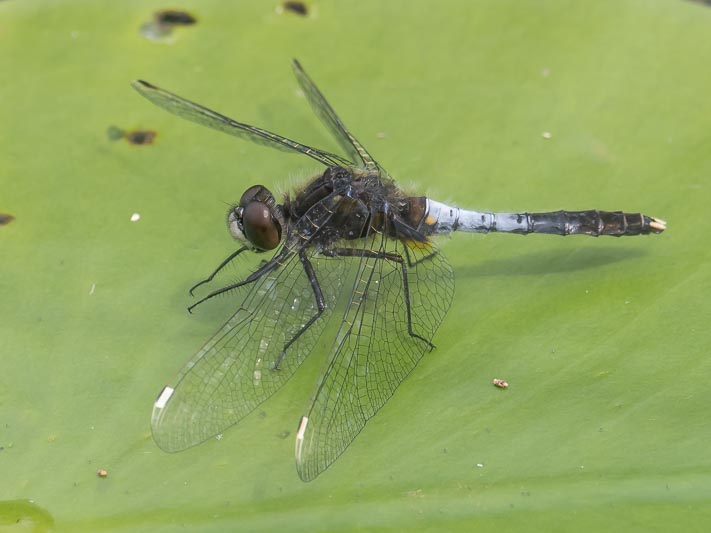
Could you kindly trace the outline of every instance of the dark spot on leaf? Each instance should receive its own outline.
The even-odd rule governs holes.
[[[281,439],[285,439],[290,435],[290,431],[286,430],[283,431],[276,436]]]
[[[116,126],[110,126],[107,130],[107,136],[112,141],[117,141],[122,139],[126,139],[131,144],[141,145],[152,144],[158,132],[151,130],[140,130],[126,131]]]
[[[162,10],[155,13],[152,20],[146,23],[141,27],[140,32],[144,37],[155,40],[163,39],[171,35],[174,27],[179,26],[189,26],[197,23],[197,19],[191,14],[185,11],[177,10]]]
[[[292,0],[284,1],[282,5],[284,10],[297,14],[301,16],[305,16],[308,15],[308,10],[307,6],[304,2]]]
[[[152,144],[154,140],[157,135],[157,132],[150,130],[137,130],[125,133],[126,140],[131,144],[141,145]]]
[[[9,214],[4,213],[0,213],[0,226],[3,226],[8,224],[13,221],[15,217]]]
[[[157,24],[174,26],[181,25],[192,25],[196,23],[197,19],[187,12],[178,10],[165,10],[157,12],[154,16]]]
[[[111,125],[107,130],[107,137],[112,141],[116,141],[121,139],[125,137],[125,131],[119,127]]]

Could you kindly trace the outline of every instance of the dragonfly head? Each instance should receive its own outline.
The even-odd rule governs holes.
[[[282,228],[284,224],[283,217],[271,192],[263,186],[255,185],[246,190],[242,196],[238,205],[230,208],[227,217],[228,228],[234,238],[257,252],[261,252],[274,249],[280,244],[282,236]]]

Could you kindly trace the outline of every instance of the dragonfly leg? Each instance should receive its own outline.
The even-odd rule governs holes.
[[[241,253],[249,249],[246,245],[231,254],[224,260],[220,264],[208,277],[202,280],[190,288],[189,291],[190,295],[193,296],[194,290],[198,287],[211,281],[217,273],[221,270],[228,264],[236,257]]]
[[[408,250],[408,246],[406,242],[403,249],[405,257],[406,257],[408,266],[412,267],[424,262],[425,261],[433,259],[438,253],[438,250],[433,250],[429,253],[418,259],[413,261]]]
[[[426,248],[428,241],[427,237],[395,215],[391,214],[389,221],[392,225],[395,231],[396,236],[403,244],[403,248],[408,266],[415,266],[420,263],[431,259],[436,256],[438,252],[433,247],[429,247],[430,252],[413,262],[411,257],[408,252],[408,248],[415,247],[422,250]]]
[[[187,308],[190,314],[195,307],[216,296],[254,282],[261,278],[264,275],[278,268],[282,262],[291,252],[286,247],[280,253],[247,277],[245,280],[231,284],[213,291],[198,301]]]
[[[318,320],[326,308],[326,303],[313,267],[306,254],[303,248],[299,253],[299,257],[301,261],[312,288],[317,308],[316,312],[283,347],[282,351],[274,365],[273,370],[279,370],[279,366],[283,360],[289,347],[317,320]]]
[[[399,264],[402,276],[406,307],[408,333],[411,337],[416,338],[426,343],[430,349],[434,349],[435,345],[429,340],[414,332],[412,327],[411,308],[409,285],[407,274],[407,266],[409,262],[409,255],[407,262],[399,253],[379,252],[367,249],[345,248],[334,248],[325,250],[321,254],[331,257],[360,257],[371,258],[381,260],[388,260]]]

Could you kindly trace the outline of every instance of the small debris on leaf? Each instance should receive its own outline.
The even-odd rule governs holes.
[[[176,10],[163,10],[155,13],[154,16],[154,20],[158,23],[164,25],[177,26],[181,25],[184,26],[196,24],[197,19],[192,15],[186,11]]]
[[[498,388],[502,389],[506,389],[509,385],[507,381],[497,378],[492,379],[492,384]]]
[[[282,11],[288,11],[301,16],[305,16],[308,15],[308,7],[304,2],[291,0],[287,0],[282,3]]]
[[[98,469],[97,472],[98,477],[105,478],[108,476],[108,472],[104,469]]]
[[[0,226],[3,226],[8,224],[12,222],[15,218],[15,217],[9,214],[5,213],[0,213]]]
[[[152,144],[157,135],[157,132],[153,130],[139,130],[127,131],[112,125],[107,130],[107,137],[112,141],[117,141],[125,138],[130,144],[139,145],[143,145]]]
[[[152,40],[162,40],[172,35],[173,28],[177,26],[189,26],[197,23],[197,19],[193,15],[186,11],[178,10],[162,10],[154,13],[152,20],[142,25],[139,32],[145,37]]]
[[[150,130],[136,130],[131,132],[127,132],[125,136],[128,142],[131,144],[141,145],[152,144],[154,140],[157,135],[157,132]]]

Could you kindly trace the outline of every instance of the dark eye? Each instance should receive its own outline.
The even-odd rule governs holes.
[[[273,198],[271,192],[265,187],[261,185],[256,185],[247,189],[243,194],[240,200],[239,204],[241,207],[245,207],[254,201],[269,203]]]
[[[244,234],[251,243],[257,248],[263,250],[271,250],[277,247],[281,239],[281,228],[277,221],[272,217],[269,208],[263,202],[252,201],[244,208],[242,222],[244,230]]]

